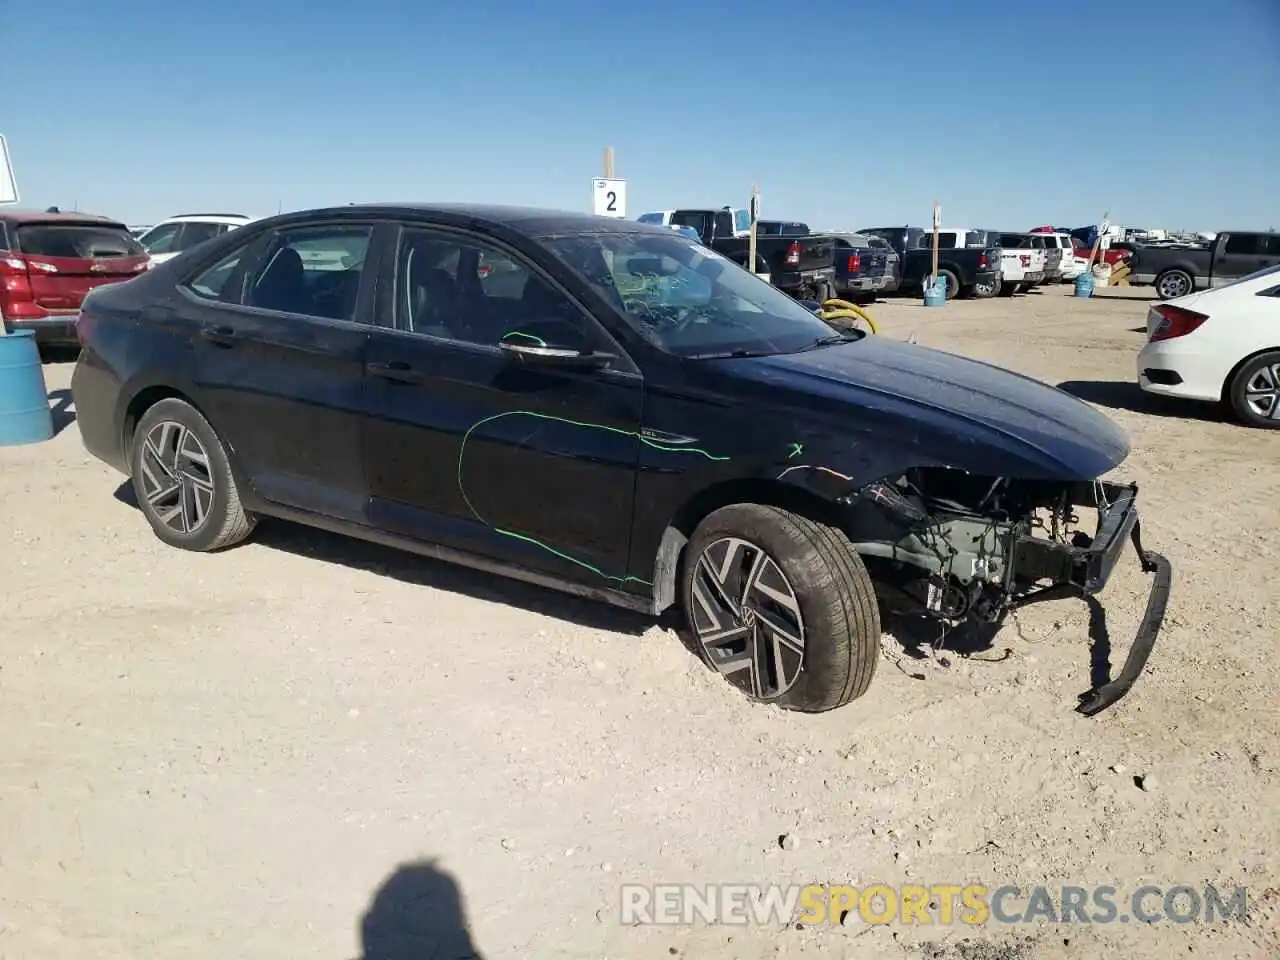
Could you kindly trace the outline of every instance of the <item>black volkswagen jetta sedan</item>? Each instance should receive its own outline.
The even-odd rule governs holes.
[[[805,711],[829,710],[863,694],[875,673],[882,628],[872,577],[892,584],[940,621],[997,624],[1011,609],[1037,600],[1099,592],[1128,540],[1153,579],[1146,616],[1121,674],[1081,695],[1080,711],[1093,714],[1123,696],[1142,672],[1163,617],[1170,579],[1169,563],[1140,544],[1135,486],[1099,481],[1128,454],[1128,440],[1108,418],[1061,391],[981,362],[830,326],[794,300],[705,247],[661,227],[538,209],[453,205],[366,205],[308,211],[268,218],[198,247],[128,283],[93,291],[77,323],[82,350],[72,384],[78,422],[87,449],[131,477],[138,503],[158,537],[176,548],[211,552],[245,539],[259,517],[285,518],[650,612],[677,606],[704,661],[751,698]]]

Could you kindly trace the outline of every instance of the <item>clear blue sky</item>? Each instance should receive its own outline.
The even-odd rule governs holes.
[[[680,205],[745,205],[752,180],[761,183],[764,214],[832,228],[926,221],[935,196],[950,224],[1010,229],[1093,223],[1109,208],[1116,223],[1196,229],[1280,225],[1280,0],[1070,0],[1064,3],[857,0],[650,2],[367,0],[356,3],[290,0],[170,0],[15,2],[0,8],[0,132],[7,136],[24,207],[73,206],[144,224],[183,211],[274,212],[353,200],[473,200],[585,209],[607,143],[616,148],[617,174],[628,180],[628,215]]]

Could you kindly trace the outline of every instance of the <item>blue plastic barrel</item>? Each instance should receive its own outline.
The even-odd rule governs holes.
[[[1074,282],[1074,296],[1080,298],[1091,298],[1093,294],[1095,285],[1093,275],[1091,271],[1087,270],[1077,276]]]
[[[928,307],[942,307],[946,302],[946,280],[942,277],[936,277],[932,278],[926,277],[924,284],[924,305]],[[933,281],[931,285],[930,278]]]
[[[33,332],[28,330],[0,335],[0,445],[6,446],[42,442],[54,436],[52,416],[40,357]]]

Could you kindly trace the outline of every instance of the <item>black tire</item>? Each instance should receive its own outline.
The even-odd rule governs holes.
[[[256,518],[244,510],[224,446],[209,423],[194,407],[182,400],[169,397],[154,404],[140,418],[131,441],[130,464],[135,498],[157,537],[170,546],[200,552],[220,550],[244,540],[256,525]],[[169,495],[157,496],[163,484],[171,482]],[[176,451],[170,459],[170,447]]]
[[[762,552],[775,566],[765,574],[781,571],[783,582],[773,576],[772,593],[744,606],[737,597],[737,609],[752,608],[751,623],[782,624],[788,631],[800,626],[801,653],[777,640],[778,633],[756,626],[755,634],[772,653],[763,670],[722,671],[728,681],[752,699],[803,712],[822,712],[837,708],[864,694],[872,681],[878,659],[881,630],[876,596],[866,567],[842,531],[775,507],[749,503],[731,505],[714,511],[699,524],[685,551],[681,572],[680,595],[694,649],[708,666],[718,670],[717,663],[746,660],[747,634],[741,635],[742,650],[734,646],[718,647],[714,653],[701,638],[728,629],[746,630],[744,617],[736,615],[717,590],[712,572],[730,550],[752,559],[751,551]],[[727,592],[736,592],[740,585],[748,599],[757,596],[739,564],[726,564],[738,574],[731,574]],[[794,597],[798,623],[787,617],[787,607],[768,598],[784,593]],[[712,598],[713,611],[704,605],[701,598]]]
[[[1255,428],[1270,429],[1280,429],[1280,351],[1271,351],[1249,359],[1235,374],[1228,387],[1227,398],[1234,413],[1244,423]]]
[[[1018,292],[1020,285],[1019,283],[1014,283],[1004,284],[1002,281],[998,290],[999,295],[1006,297],[1011,297]]]
[[[954,299],[960,294],[961,286],[958,276],[951,269],[940,268],[938,274],[944,281],[946,285],[946,300],[950,301]]]
[[[1157,299],[1163,300],[1170,300],[1191,294],[1194,290],[1194,280],[1188,272],[1179,268],[1162,271],[1156,278],[1154,284]]]

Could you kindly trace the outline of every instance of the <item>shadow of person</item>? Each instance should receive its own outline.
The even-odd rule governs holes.
[[[379,887],[361,921],[362,960],[484,960],[471,940],[461,893],[452,876],[437,867],[434,859],[400,865]]]

